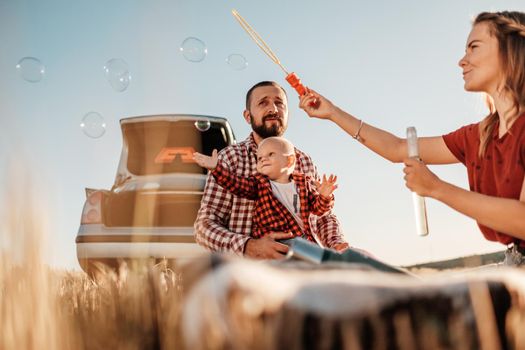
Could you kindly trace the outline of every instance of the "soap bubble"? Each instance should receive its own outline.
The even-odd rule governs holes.
[[[193,37],[187,37],[182,43],[180,47],[180,51],[181,51],[186,60],[193,62],[199,62],[203,61],[207,54],[207,49],[204,42],[197,38]]]
[[[25,80],[29,82],[35,83],[41,81],[45,74],[45,67],[39,59],[32,57],[24,57],[20,59],[16,66],[16,68],[20,76]]]
[[[95,112],[90,112],[83,116],[80,126],[85,135],[92,138],[99,138],[105,134],[106,128],[106,124],[103,117],[99,113]]]
[[[239,71],[244,69],[248,67],[248,63],[243,55],[237,54],[230,54],[226,60],[226,61],[231,68],[235,70],[239,70]]]
[[[110,84],[113,89],[118,92],[122,92],[126,90],[130,84],[131,78],[128,65],[125,61],[121,59],[113,58],[106,62],[103,68],[105,73],[106,78]]]
[[[194,123],[194,124],[197,129],[198,130],[202,132],[208,131],[211,125],[211,124],[209,120],[199,120]]]

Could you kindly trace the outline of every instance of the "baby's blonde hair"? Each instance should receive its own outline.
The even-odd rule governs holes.
[[[288,140],[282,137],[275,136],[273,137],[269,137],[264,139],[260,142],[258,147],[260,147],[268,143],[273,143],[277,145],[278,145],[279,149],[282,150],[283,154],[288,155],[294,155],[295,153],[295,148],[293,144]]]
[[[295,149],[294,145],[291,142],[284,138],[275,136],[276,137],[269,137],[264,139],[260,142],[258,147],[260,148],[266,145],[272,144],[276,145],[279,150],[285,156],[289,159],[289,162],[287,168],[288,169],[287,173],[290,174],[294,171],[296,162]]]

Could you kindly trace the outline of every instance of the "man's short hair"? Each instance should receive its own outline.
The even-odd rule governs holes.
[[[250,106],[251,100],[251,96],[254,90],[257,88],[265,86],[274,86],[281,89],[287,98],[287,94],[283,87],[281,86],[277,83],[273,81],[261,81],[253,86],[249,89],[246,95],[246,108],[248,111]]]

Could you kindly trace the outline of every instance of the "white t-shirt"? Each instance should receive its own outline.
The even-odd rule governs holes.
[[[300,204],[299,195],[296,187],[294,182],[292,180],[288,183],[280,183],[270,180],[273,192],[275,196],[289,211],[293,216],[299,225],[301,229],[304,229],[304,225],[300,215]]]

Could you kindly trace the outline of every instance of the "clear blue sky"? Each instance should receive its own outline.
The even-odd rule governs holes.
[[[228,117],[238,140],[244,139],[251,130],[242,118],[245,91],[259,80],[275,80],[285,85],[284,74],[252,42],[230,14],[235,7],[269,44],[289,71],[295,71],[305,83],[329,97],[335,103],[372,124],[404,136],[406,126],[416,126],[420,136],[439,135],[480,119],[486,112],[480,96],[464,92],[458,61],[462,56],[472,17],[484,10],[525,10],[524,0],[360,1],[307,1],[303,0],[231,1],[205,0],[167,1],[132,1],[0,0],[0,150],[1,180],[9,156],[29,166],[45,196],[39,212],[49,220],[49,261],[56,266],[77,267],[74,242],[84,201],[84,187],[109,189],[113,182],[121,150],[120,117],[165,113],[203,114]],[[427,200],[430,234],[426,239],[416,236],[411,197],[402,180],[402,166],[390,163],[369,152],[331,123],[309,119],[297,106],[298,100],[293,90],[288,89],[291,119],[286,136],[299,147],[312,155],[321,172],[338,174],[340,182],[335,207],[349,242],[395,264],[410,264],[502,249],[500,245],[486,242],[472,220],[433,200]],[[114,91],[105,79],[102,67],[110,58],[122,58],[129,64],[132,80],[125,92]],[[29,83],[20,78],[14,66],[25,56],[38,57],[46,67],[45,79],[37,83]],[[79,126],[82,116],[94,110],[105,117],[107,129],[103,137],[95,139],[85,136]],[[198,63],[186,61],[179,51],[180,44],[189,36],[201,39],[209,50],[206,58]],[[468,187],[464,166],[432,167],[438,175],[459,186]],[[233,53],[242,54],[248,61],[247,69],[236,71],[226,64],[226,58]],[[4,190],[0,193],[3,206],[10,205]]]

